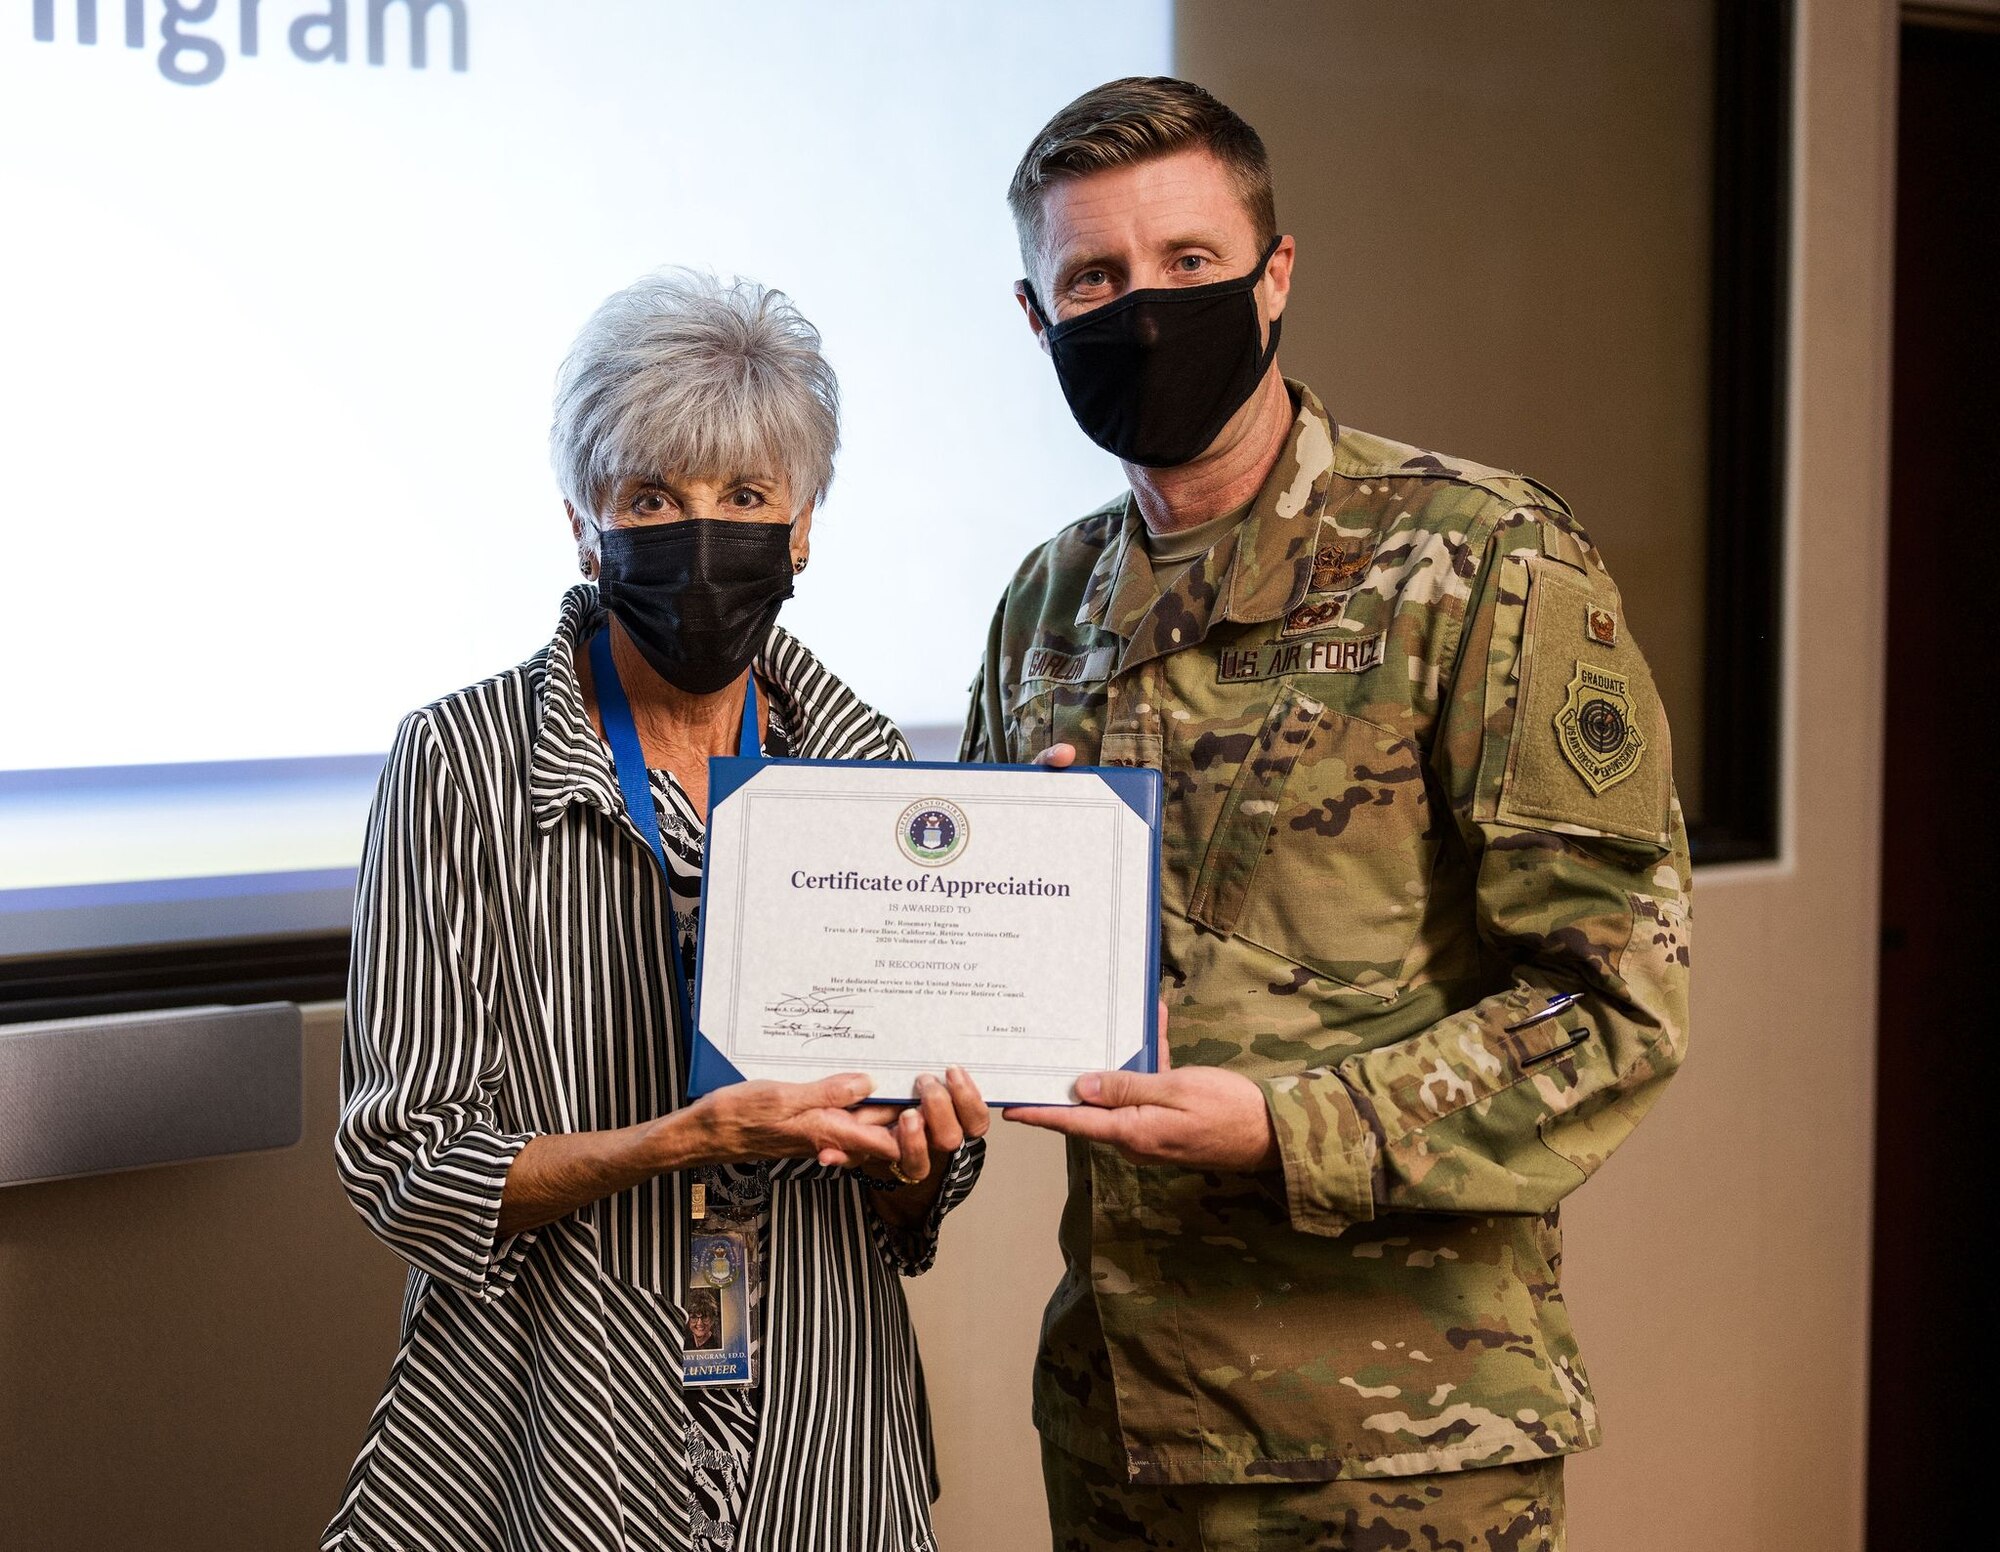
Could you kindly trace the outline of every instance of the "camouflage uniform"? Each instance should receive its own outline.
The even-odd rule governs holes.
[[[1068,1455],[1043,1442],[1055,1552],[1306,1552],[1554,1552],[1563,1545],[1565,1514],[1561,1456],[1482,1469],[1396,1478],[1347,1478],[1272,1486],[1188,1484],[1136,1487],[1112,1470]]]
[[[1290,384],[1298,416],[1290,444],[1241,525],[1160,597],[1131,499],[1104,506],[1033,552],[1017,572],[996,613],[962,751],[967,760],[1027,761],[1055,741],[1075,743],[1083,763],[1152,765],[1164,772],[1163,963],[1174,1066],[1225,1065],[1264,1089],[1283,1170],[1245,1175],[1133,1165],[1114,1150],[1071,1142],[1062,1242],[1067,1270],[1047,1309],[1035,1377],[1035,1419],[1048,1443],[1138,1484],[1274,1483],[1396,1477],[1543,1460],[1597,1444],[1598,1418],[1559,1288],[1558,1204],[1627,1136],[1682,1058],[1687,1029],[1688,863],[1662,708],[1599,555],[1559,497],[1531,481],[1335,427],[1311,391]],[[1582,995],[1554,1018],[1523,1022],[1565,992]]]

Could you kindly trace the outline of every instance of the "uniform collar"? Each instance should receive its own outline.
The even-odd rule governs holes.
[[[542,658],[540,716],[530,760],[529,791],[531,808],[539,829],[550,829],[572,803],[582,803],[614,817],[624,811],[610,751],[594,726],[582,694],[577,661],[607,617],[593,584],[578,584],[565,593],[557,630]],[[790,637],[775,625],[754,667],[759,685],[771,693],[772,740],[782,747],[787,741],[787,729],[797,729],[799,709],[803,702],[789,676],[802,654],[778,650]]]
[[[1298,411],[1291,437],[1241,523],[1204,558],[1188,568],[1165,596],[1156,594],[1137,501],[1128,494],[1118,532],[1097,558],[1075,623],[1099,628],[1127,638],[1120,668],[1200,642],[1215,622],[1255,623],[1280,618],[1304,599],[1310,584],[1317,529],[1333,470],[1337,429],[1311,389],[1289,379],[1285,382]]]

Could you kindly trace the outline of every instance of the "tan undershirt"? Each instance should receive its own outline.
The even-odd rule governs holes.
[[[1192,527],[1158,535],[1148,528],[1145,532],[1145,543],[1159,594],[1164,595],[1175,586],[1188,569],[1246,517],[1253,502]]]

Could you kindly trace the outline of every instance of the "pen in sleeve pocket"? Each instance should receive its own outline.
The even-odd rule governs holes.
[[[1539,1009],[1520,1020],[1506,1026],[1506,1032],[1511,1033],[1528,1028],[1556,1016],[1581,999],[1583,994],[1579,992],[1566,992],[1553,997]]]

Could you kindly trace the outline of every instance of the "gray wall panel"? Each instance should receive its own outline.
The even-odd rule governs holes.
[[[287,1002],[236,1008],[203,1008],[0,1027],[0,1186],[59,1179],[294,1145],[302,1129],[302,1026],[299,1008]]]

